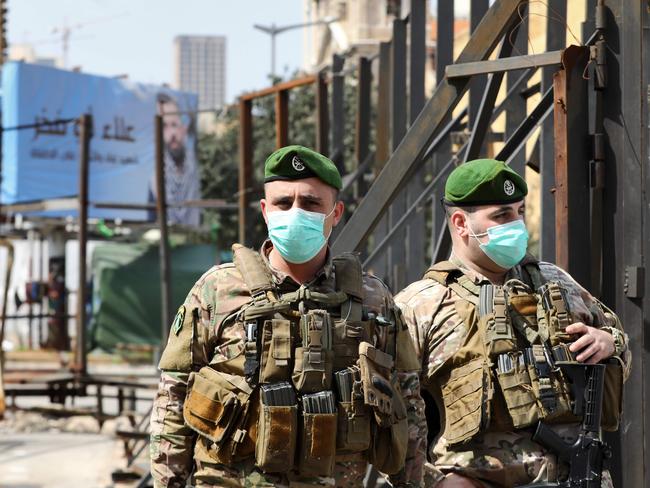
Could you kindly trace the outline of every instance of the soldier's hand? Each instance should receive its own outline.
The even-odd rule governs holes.
[[[566,332],[570,334],[576,334],[581,336],[568,348],[574,353],[580,352],[576,357],[577,361],[591,364],[595,364],[613,355],[615,351],[614,337],[608,332],[577,322],[566,327]]]
[[[435,488],[481,488],[483,485],[476,482],[471,479],[454,473],[450,473],[439,483],[435,485]]]

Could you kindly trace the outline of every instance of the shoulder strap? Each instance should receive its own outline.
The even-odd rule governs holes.
[[[432,279],[446,286],[449,284],[455,274],[462,274],[459,268],[453,263],[449,261],[441,261],[431,266],[424,274],[423,278],[428,279]]]
[[[522,270],[522,275],[523,281],[536,291],[547,282],[541,273],[539,267],[539,261],[533,256],[527,253],[520,265]]]
[[[442,261],[430,267],[424,275],[424,278],[432,279],[451,289],[459,296],[475,305],[478,305],[479,299],[480,287],[473,282],[468,276],[464,274],[460,268],[450,261]]]
[[[250,292],[253,297],[275,289],[273,278],[268,267],[259,253],[240,244],[233,244],[232,248],[233,252],[233,260],[238,270],[241,274]]]
[[[363,283],[362,266],[357,254],[350,252],[346,252],[332,258],[336,287],[337,291],[342,291],[348,295],[363,300]]]

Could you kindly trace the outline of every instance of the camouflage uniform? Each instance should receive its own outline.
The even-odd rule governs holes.
[[[542,481],[554,481],[565,476],[567,467],[551,452],[532,441],[532,430],[500,431],[491,428],[491,432],[480,433],[466,444],[450,447],[442,435],[438,437],[429,454],[432,461],[425,466],[426,486],[433,486],[447,473],[454,472],[481,481],[485,487],[507,487]],[[402,311],[416,346],[417,353],[422,364],[423,377],[421,382],[424,388],[431,391],[436,401],[440,400],[431,384],[442,366],[452,357],[462,344],[467,332],[466,325],[457,313],[455,303],[462,299],[449,288],[431,279],[423,279],[412,284],[395,297],[395,302]],[[623,329],[616,315],[572,279],[565,271],[550,263],[540,262],[539,269],[545,280],[557,280],[567,289],[568,301],[575,319],[591,326],[600,327],[605,326]],[[490,281],[463,264],[459,259],[452,256],[451,261],[478,285]],[[565,424],[551,427],[558,433],[568,438],[575,436],[576,426]],[[629,374],[631,357],[628,349],[618,358],[622,365],[624,380]],[[522,271],[520,265],[508,271],[505,280],[516,278],[522,280]],[[604,473],[602,487],[612,487],[611,480],[608,473]]]
[[[253,459],[228,466],[216,463],[208,452],[210,442],[190,429],[183,421],[183,404],[186,394],[189,371],[163,370],[151,420],[151,468],[156,487],[183,487],[191,475],[194,486],[337,486],[360,487],[368,466],[363,453],[337,455],[333,478],[298,478],[292,474],[286,475],[265,474],[255,468]],[[209,364],[218,365],[243,353],[245,337],[244,328],[226,324],[216,331],[216,324],[220,324],[225,318],[214,313],[217,302],[221,311],[235,312],[252,300],[242,277],[233,263],[213,267],[201,277],[190,292],[185,302],[186,310],[200,309],[198,334],[187,347],[193,370]],[[391,481],[398,486],[420,486],[426,451],[426,421],[424,417],[424,403],[420,395],[419,372],[400,373],[400,387],[408,411],[409,441],[405,468],[396,476],[391,476]],[[371,311],[383,315],[394,306],[391,295],[383,283],[372,276],[364,274],[363,279],[365,297],[364,304]],[[334,282],[331,261],[329,257],[326,265],[308,285],[311,290],[323,292],[332,291]],[[274,269],[266,261],[280,292],[285,293],[294,291],[300,286],[286,275]],[[268,240],[263,246],[261,254],[266,257],[272,248]],[[377,347],[382,346],[382,336],[375,337]]]

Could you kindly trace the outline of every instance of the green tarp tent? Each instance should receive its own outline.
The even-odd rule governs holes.
[[[95,247],[92,257],[92,316],[89,326],[90,347],[111,351],[117,343],[161,345],[161,284],[158,246],[135,244],[112,243]],[[216,247],[209,245],[185,245],[172,248],[171,255],[172,311],[182,304],[189,290],[202,274],[216,262]]]

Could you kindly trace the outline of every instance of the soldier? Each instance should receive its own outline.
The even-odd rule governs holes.
[[[528,192],[526,182],[503,162],[483,158],[461,165],[450,174],[446,183],[444,202],[453,249],[450,259],[431,267],[421,280],[410,285],[395,297],[412,335],[422,369],[422,385],[435,401],[440,421],[440,432],[430,450],[430,462],[425,465],[426,486],[441,488],[525,486],[530,483],[553,482],[567,479],[568,467],[555,453],[532,439],[540,419],[565,440],[574,440],[580,427],[579,418],[572,415],[572,391],[558,365],[568,361],[594,364],[608,360],[601,427],[610,430],[617,430],[621,405],[622,383],[629,376],[630,360],[626,336],[617,316],[582,287],[567,273],[553,264],[541,262],[526,254],[528,235],[524,222],[524,198]],[[602,487],[612,487],[610,475],[604,471]]]
[[[213,267],[199,279],[178,311],[159,365],[162,375],[151,418],[151,451],[152,473],[156,487],[184,487],[191,478],[192,486],[361,486],[369,462],[390,477],[395,486],[420,486],[425,453],[426,423],[419,388],[419,369],[410,335],[384,283],[363,272],[358,258],[350,253],[332,257],[326,244],[333,227],[340,221],[344,207],[337,195],[342,186],[340,175],[331,160],[303,146],[289,146],[275,151],[265,162],[265,198],[259,201],[270,237],[258,252],[234,244],[234,262]]]

